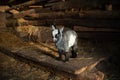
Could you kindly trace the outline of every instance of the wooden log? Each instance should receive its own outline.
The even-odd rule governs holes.
[[[10,8],[5,11],[8,11],[12,9],[21,8],[22,8],[26,6],[27,6],[40,2],[45,0],[31,0],[26,2],[25,2],[21,4],[15,5]]]
[[[21,18],[32,13],[35,13],[35,9],[29,9],[31,10],[22,11],[17,14],[14,14],[14,17],[17,18]]]
[[[79,15],[84,18],[92,18],[105,19],[120,19],[120,14],[119,16],[120,12],[120,11],[103,11],[97,10],[99,11],[95,10],[90,10],[88,11],[80,11]]]
[[[11,18],[7,19],[7,20],[5,24],[8,26],[6,27],[12,27],[21,26],[28,25],[28,20],[26,20],[23,18],[17,18],[19,19],[14,18]]]
[[[59,0],[52,0],[48,1],[48,3],[51,3],[61,1]]]
[[[8,16],[8,19],[10,17],[15,18],[18,19],[16,18],[21,18],[31,13],[35,13],[36,12],[35,9],[30,9],[25,11],[21,11],[21,12],[17,10],[13,9],[8,11],[14,15]]]
[[[97,19],[73,19],[69,18],[67,19],[48,19],[34,20],[29,20],[29,23],[33,24],[34,26],[34,24],[39,25],[47,25],[45,24],[50,25],[55,23],[57,25],[68,25],[75,26],[73,25],[80,26],[82,26],[80,25],[88,27],[103,28],[109,28],[116,29],[120,29],[119,25],[120,27],[120,20],[118,19],[113,20],[115,19],[112,20],[100,19],[95,20]]]
[[[43,6],[41,6],[31,5],[33,6],[29,6],[29,8],[43,8]]]
[[[53,11],[49,8],[35,8],[36,13],[44,13],[51,12]]]
[[[109,41],[110,40],[120,40],[118,37],[120,36],[120,30],[119,32],[109,31],[80,31],[82,32],[78,32],[76,33],[80,36],[77,37],[81,38],[92,39],[97,39],[101,40],[104,39]]]
[[[50,3],[49,5],[49,3],[44,6],[46,6],[50,7],[54,10],[58,10],[67,9],[73,9],[71,8],[81,9],[81,8],[85,10],[92,9],[99,9],[104,6],[103,1],[99,1],[91,0],[93,1],[79,0],[63,0],[59,3]]]
[[[106,32],[120,32],[120,30],[116,29],[106,28],[97,28],[91,27],[79,26],[75,26],[72,28],[76,31],[79,31],[84,32],[82,31],[87,32],[94,32],[92,31],[97,32],[101,31]]]
[[[47,7],[51,7],[53,11],[54,10],[63,10],[68,9],[66,10],[74,8],[78,9],[78,10],[87,6],[91,7],[89,8],[96,7],[95,3],[92,1],[89,3],[85,1],[79,1],[67,0],[68,1],[62,0],[61,2],[53,3],[49,3],[44,6]],[[83,5],[83,3],[84,3],[84,4]]]
[[[44,13],[32,14],[27,15],[34,19],[39,19],[37,18],[42,19],[50,19],[63,18],[68,18],[72,16],[72,15],[76,15],[72,13],[56,12],[51,12],[47,13]],[[78,15],[78,17],[79,17],[79,16]]]
[[[45,4],[45,7],[50,7],[54,5],[57,5],[59,3],[59,4],[62,2],[58,2],[58,3],[52,3]]]
[[[17,10],[13,9],[9,11],[10,13],[14,14],[18,14],[20,12]]]
[[[95,38],[104,39],[102,38],[107,39],[113,39],[111,38],[115,39],[119,39],[118,38],[120,35],[120,30],[118,26],[118,28],[114,26],[113,25],[111,29],[111,26],[106,26],[102,27],[104,26],[97,28],[99,27],[97,27],[94,25],[90,27],[86,26],[75,26],[72,28],[76,31],[77,31],[79,39],[80,38]],[[38,24],[42,26],[44,25],[47,26],[45,25],[50,26],[53,24],[54,24],[54,22],[50,22],[49,24],[45,21],[44,20],[36,21],[31,21],[22,19],[18,19],[16,22],[20,24],[23,25],[29,25],[27,24],[32,25],[38,25]],[[66,25],[65,27],[70,27],[68,26],[70,25],[66,26],[68,25],[66,24],[58,23],[55,25]],[[10,20],[8,21],[12,23],[10,24],[14,24],[15,22],[16,21],[12,21]],[[46,35],[45,33],[44,37]],[[46,41],[48,40],[46,39],[45,39]],[[44,34],[43,32],[42,34]],[[3,25],[2,26],[3,28]]]
[[[57,2],[55,3],[49,3],[44,6],[47,7],[51,7],[52,10],[64,10],[68,8],[67,5],[66,7],[64,2]]]
[[[62,19],[66,18],[81,19],[87,18],[98,19],[120,19],[120,15],[119,14],[120,12],[116,12],[102,11],[84,11],[80,12],[72,11],[74,12],[69,11],[65,12],[60,11],[58,12],[43,12],[37,13],[39,12],[32,14],[28,14],[31,18],[32,19],[50,19],[48,18],[53,19],[57,19],[62,18]]]
[[[10,8],[11,7],[7,6],[0,6],[0,12],[6,12],[4,11]]]

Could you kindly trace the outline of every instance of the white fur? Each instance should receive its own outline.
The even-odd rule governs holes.
[[[58,29],[55,29],[52,33],[53,37],[53,41],[56,42],[57,40],[55,37],[56,34],[58,34]]]
[[[73,46],[75,42],[76,36],[72,35],[70,35],[70,39],[68,43],[68,46],[69,48]]]

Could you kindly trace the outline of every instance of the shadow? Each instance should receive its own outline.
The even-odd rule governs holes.
[[[53,51],[55,52],[59,52],[58,51],[46,45],[43,44],[45,43],[41,44],[43,43],[38,43],[41,45],[48,48]]]
[[[120,47],[120,43],[119,40],[115,39],[110,39],[112,40],[108,39],[104,40],[106,39],[104,39],[100,39],[102,40],[99,40],[95,43],[94,43],[96,47],[98,53],[97,56],[98,54],[102,55],[100,54],[108,56],[107,57],[107,59],[103,61],[102,61],[96,66],[97,70],[98,70],[104,73],[105,77],[105,80],[119,80],[120,79],[119,75],[120,75],[119,71],[120,73],[120,65],[119,61],[120,57],[119,51]]]
[[[35,49],[35,52],[36,50],[39,54],[40,51],[40,54],[43,54],[51,57],[57,60],[57,57],[55,55],[51,54],[46,51],[38,49]]]

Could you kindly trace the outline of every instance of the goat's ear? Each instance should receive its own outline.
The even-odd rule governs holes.
[[[63,32],[64,27],[63,26],[60,30],[60,32]]]
[[[56,28],[56,26],[54,25],[52,25],[52,30],[55,30]]]

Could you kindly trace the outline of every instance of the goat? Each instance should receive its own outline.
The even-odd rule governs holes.
[[[77,57],[77,40],[78,36],[76,32],[72,30],[68,30],[63,33],[63,31],[64,27],[63,27],[59,29],[57,29],[55,25],[52,25],[52,32],[53,42],[55,42],[56,46],[58,49],[59,56],[58,59],[62,59],[62,55],[64,55],[64,60],[62,61],[69,61],[69,57],[71,56],[73,58]],[[72,54],[73,55],[70,54],[71,52]]]

